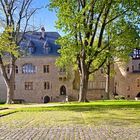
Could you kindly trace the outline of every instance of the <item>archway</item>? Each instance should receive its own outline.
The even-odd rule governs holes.
[[[60,95],[66,95],[66,87],[64,85],[60,87]]]
[[[140,98],[140,91],[136,96],[136,97]]]
[[[45,96],[44,99],[44,103],[46,103],[50,102],[50,97],[49,96]]]

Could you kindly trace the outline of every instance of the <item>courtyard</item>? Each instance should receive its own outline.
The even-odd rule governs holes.
[[[140,140],[140,102],[130,101],[95,101],[97,102],[83,103],[75,103],[77,102],[69,103],[61,103],[39,104],[17,105],[0,105],[0,108],[7,108],[0,111],[0,140],[6,140],[4,139],[15,140],[74,140],[129,140]]]

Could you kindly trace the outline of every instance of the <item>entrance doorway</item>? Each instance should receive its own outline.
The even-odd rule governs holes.
[[[140,98],[140,91],[136,96],[136,97]]]
[[[66,95],[66,88],[63,84],[60,88],[60,95]]]
[[[45,96],[44,99],[44,103],[46,103],[50,102],[50,97],[49,96]]]

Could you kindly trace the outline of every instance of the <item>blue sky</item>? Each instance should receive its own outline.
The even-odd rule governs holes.
[[[62,32],[57,30],[55,27],[55,21],[57,20],[56,13],[53,11],[49,11],[48,8],[43,8],[37,12],[34,16],[34,25],[38,27],[40,26],[44,26],[47,32],[48,31],[56,31],[60,33],[62,35],[63,33]],[[49,4],[49,0],[34,0],[33,7],[41,7],[46,5]],[[33,24],[33,19],[31,19],[31,24]]]

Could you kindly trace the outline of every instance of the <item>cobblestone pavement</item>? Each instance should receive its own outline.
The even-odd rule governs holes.
[[[140,140],[140,129],[128,128],[115,127],[103,126],[91,127],[93,126],[79,126],[75,125],[77,126],[49,126],[45,128],[13,128],[15,129],[0,128],[0,140]]]
[[[36,116],[35,115],[29,116],[29,113],[17,113],[17,115],[14,114],[0,118],[0,140],[140,140],[140,127],[120,126],[115,126],[107,124],[102,125],[84,124],[72,123],[61,124],[57,122],[53,121],[53,124],[50,120],[49,123],[44,122],[47,118],[45,112],[43,118],[43,113],[41,113]],[[25,118],[26,114],[28,116]]]

